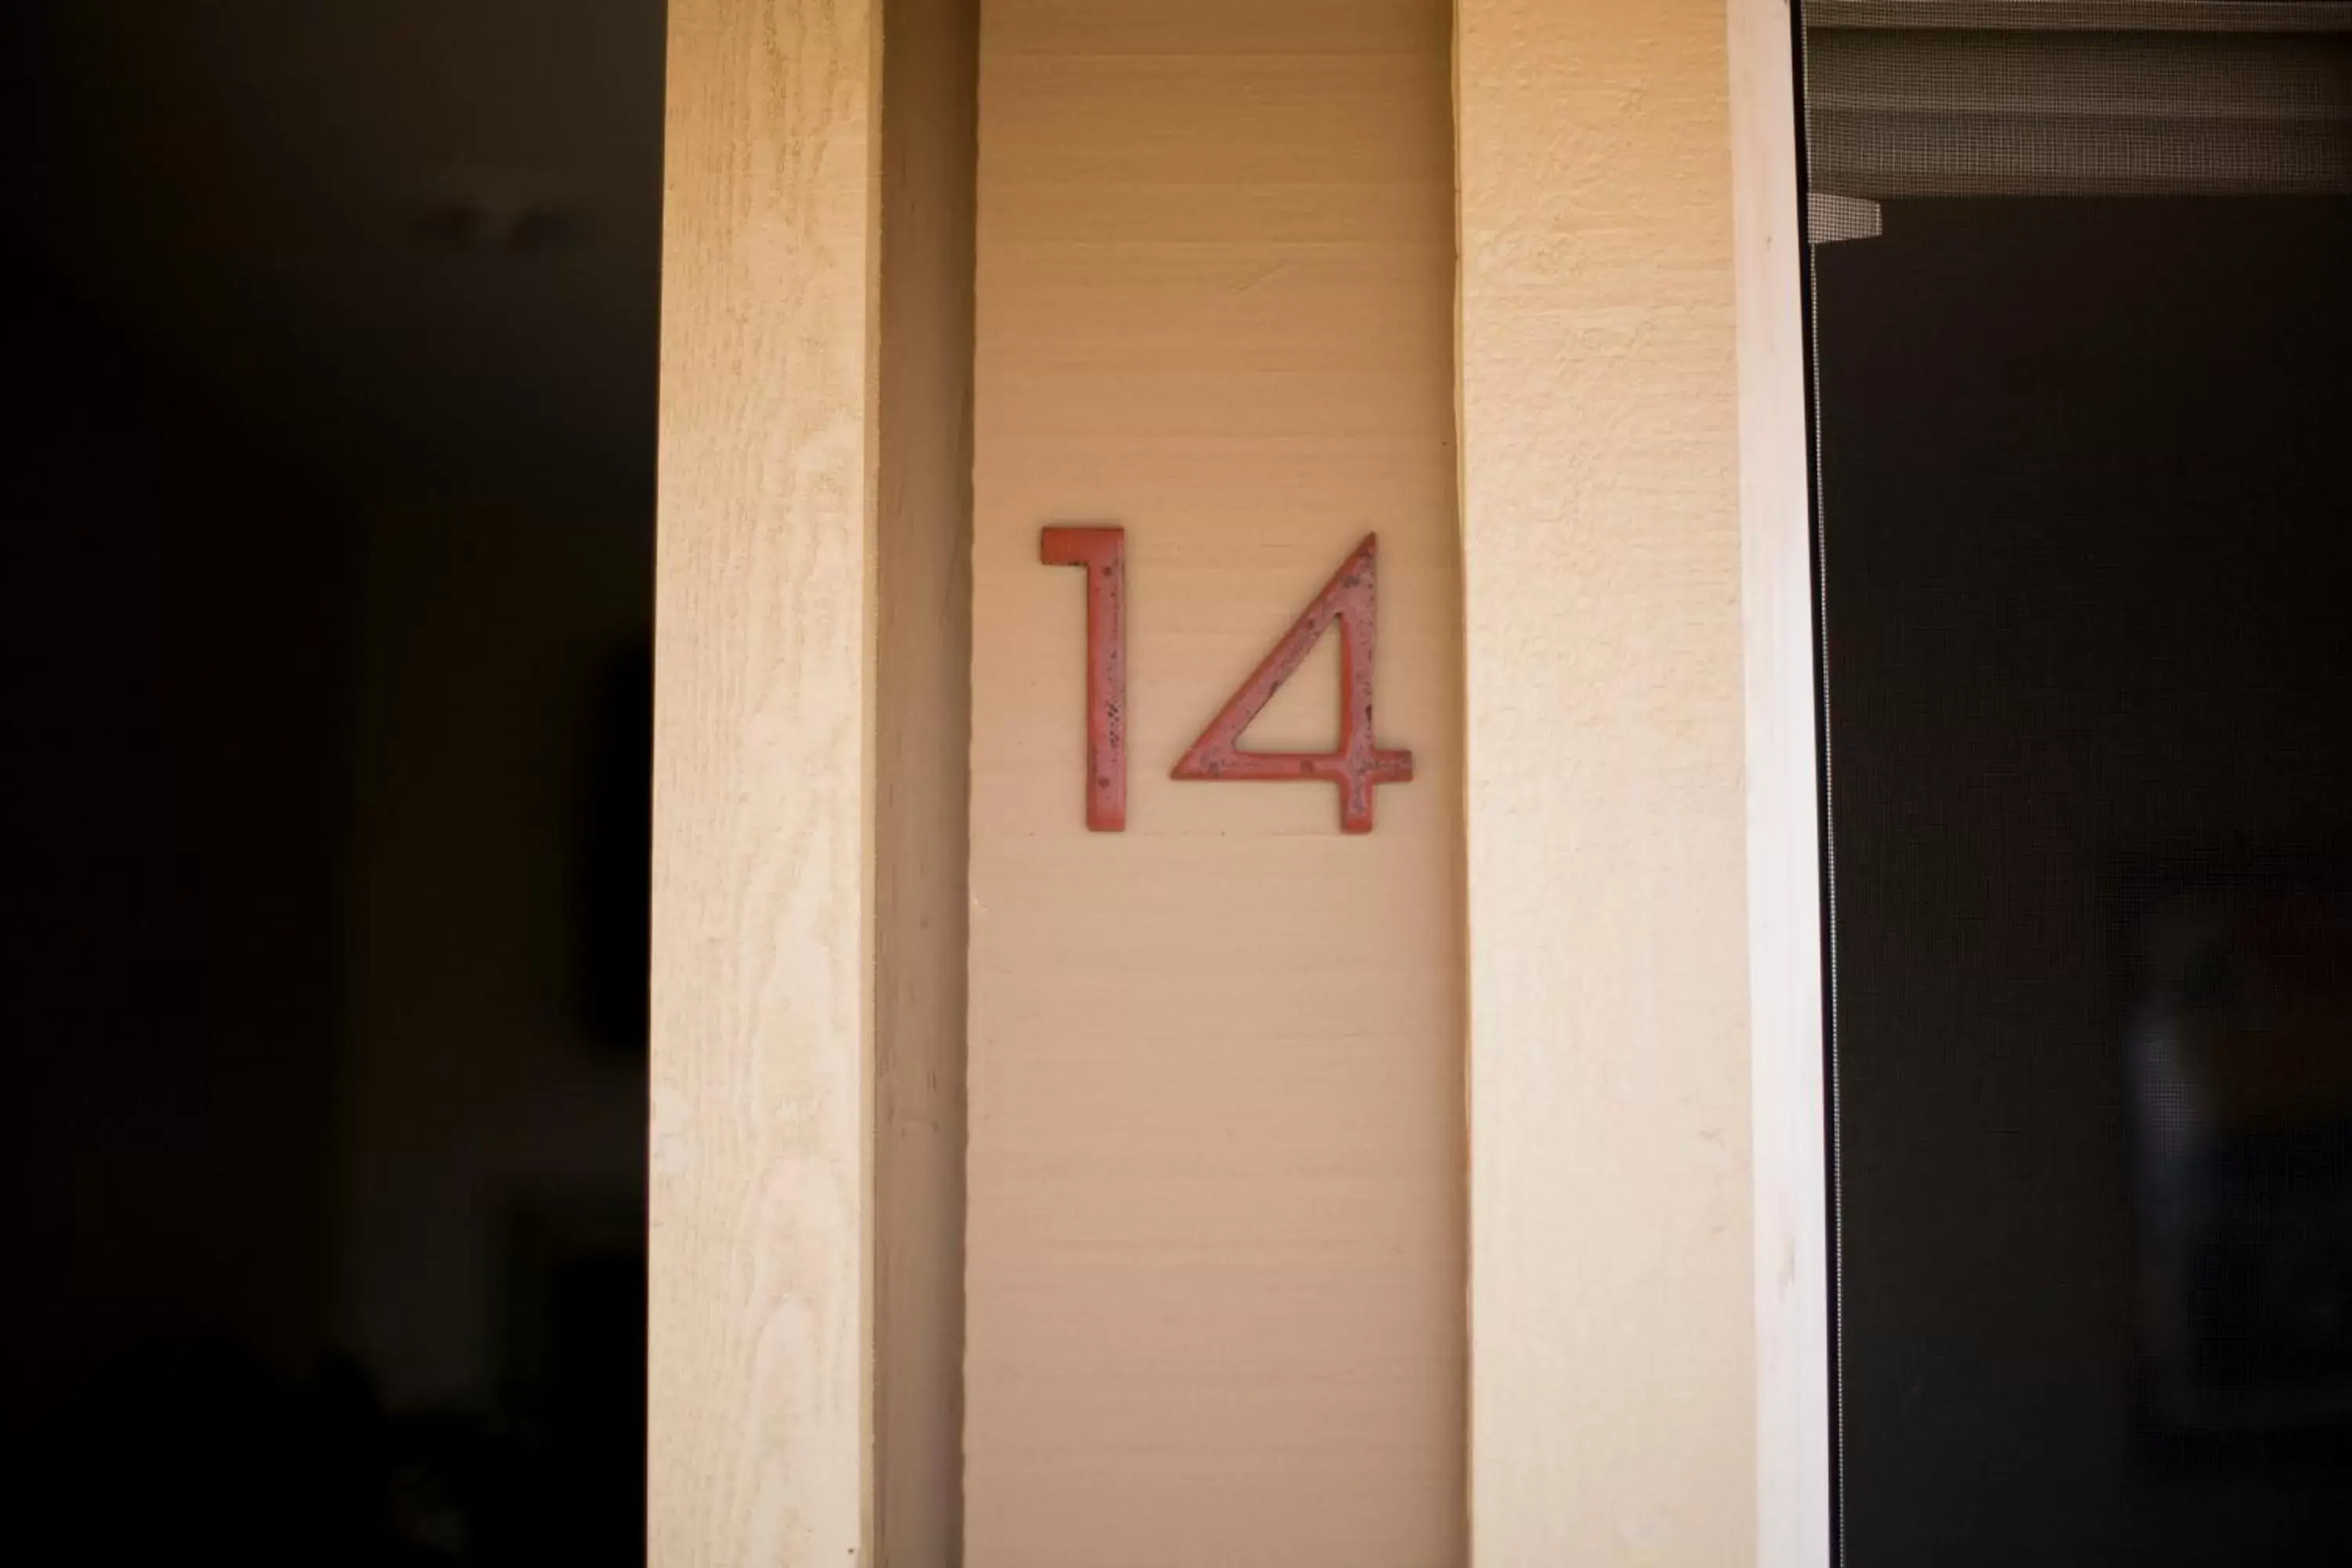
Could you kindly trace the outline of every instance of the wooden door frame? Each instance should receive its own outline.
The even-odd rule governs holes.
[[[1826,1563],[1829,1551],[1828,1346],[1812,631],[1791,14],[1782,0],[1634,5],[1626,0],[1459,0],[1457,64],[1462,264],[1463,510],[1469,637],[1474,1561]]]
[[[1458,0],[1461,502],[1467,617],[1473,1559],[1480,1567],[1612,1559],[1826,1568],[1830,1537],[1829,1330],[1814,674],[1792,29],[1784,0]],[[967,732],[972,0],[672,0],[670,24],[657,603],[649,1472],[651,1562],[667,1565],[929,1568],[955,1561],[961,1189],[962,736]]]

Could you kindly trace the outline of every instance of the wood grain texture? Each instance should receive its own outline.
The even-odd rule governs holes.
[[[978,1568],[1443,1568],[1465,1551],[1459,587],[1452,439],[1452,227],[1445,7],[1430,0],[991,0],[982,21],[977,343],[966,1486],[967,1559]],[[1415,752],[1416,779],[1381,788],[1376,832],[1342,836],[1330,785],[1171,781],[1174,761],[1370,530],[1380,532],[1379,741]],[[1048,522],[1113,522],[1127,528],[1130,790],[1126,832],[1088,835],[1082,817],[1084,609],[1066,572],[1037,564],[1038,529]],[[1328,746],[1338,734],[1337,643],[1328,636],[1252,729],[1253,747]]]
[[[650,1266],[649,1556],[666,1568],[831,1568],[865,1559],[868,1531],[869,998],[875,470],[876,7],[866,0],[675,0],[670,8],[658,545]]]
[[[1793,32],[1787,0],[1728,0],[1738,387],[1739,499],[1747,726],[1746,752],[1757,1367],[1757,1551],[1759,1568],[1830,1568],[1832,1505],[1826,1140],[1815,667],[1801,279],[1803,238],[1799,224]]]
[[[1752,1281],[1741,586],[1730,133],[1725,11],[1719,0],[1461,0],[1457,13],[1462,484],[1467,637],[1473,1552],[1480,1568],[1546,1568],[1563,1563],[1733,1564],[1755,1561],[1755,1296]]]

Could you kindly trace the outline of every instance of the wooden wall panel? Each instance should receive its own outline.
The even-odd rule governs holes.
[[[1756,1561],[1756,1352],[1752,1251],[1741,583],[1729,78],[1724,0],[1460,0],[1457,47],[1461,235],[1461,401],[1467,653],[1474,1555],[1487,1568],[1611,1563],[1734,1564]]]
[[[873,471],[874,5],[864,0],[675,0],[670,16],[656,620],[650,1271],[649,1547],[663,1565],[841,1564],[865,1551],[867,1441],[871,658]]]
[[[872,469],[872,7],[859,0],[680,0],[671,7],[658,552],[650,1274],[649,1550],[663,1564],[836,1563],[863,1551],[866,1533],[868,843]]]
[[[978,1568],[1432,1566],[1463,1560],[1464,1363],[1459,585],[1452,432],[1453,230],[1446,8],[1429,0],[991,0],[982,16],[977,302],[966,1498],[968,1560]],[[1416,753],[1416,781],[1381,788],[1373,834],[1343,837],[1331,786],[1171,782],[1170,766],[1366,531],[1381,533],[1380,739]],[[1121,836],[1085,831],[1082,582],[1037,562],[1039,526],[1053,521],[1115,521],[1129,530],[1130,826]],[[1335,663],[1321,652],[1250,739],[1327,742],[1337,731]]]
[[[963,997],[969,688],[969,429],[975,6],[972,0],[674,0],[670,12],[656,697],[649,1478],[649,1560],[667,1565],[945,1568],[959,1553]]]

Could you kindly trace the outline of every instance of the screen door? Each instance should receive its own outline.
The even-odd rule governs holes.
[[[1879,3],[1807,5],[1805,54],[1832,942],[1839,1539],[1851,1568],[1976,1564],[2280,1564],[2352,1561],[2352,5]]]

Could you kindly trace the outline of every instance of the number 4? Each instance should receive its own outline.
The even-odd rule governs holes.
[[[1339,787],[1341,827],[1349,834],[1372,830],[1374,785],[1412,780],[1413,758],[1409,751],[1381,749],[1375,740],[1373,708],[1376,610],[1377,534],[1368,534],[1328,584],[1176,764],[1172,776],[1178,780],[1326,781]],[[1241,737],[1266,703],[1297,668],[1336,618],[1341,631],[1340,729],[1339,749],[1328,752],[1255,752],[1240,748]]]

